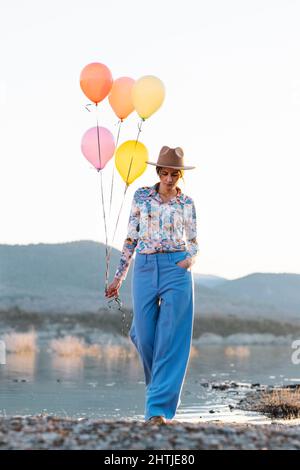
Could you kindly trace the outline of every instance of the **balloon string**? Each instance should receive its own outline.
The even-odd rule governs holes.
[[[103,213],[104,224],[105,230],[105,238],[106,242],[105,247],[105,258],[106,262],[105,277],[105,292],[108,286],[109,270],[109,262],[111,250],[112,249],[108,250],[108,244],[107,225],[106,220],[104,199],[103,190],[102,170],[101,158],[100,135],[99,128],[98,117],[96,114],[97,124],[97,130],[98,152],[100,168],[96,170],[100,173],[101,189],[101,193]],[[109,308],[111,308],[110,304],[115,300],[118,305],[118,309],[121,310],[122,304],[120,297],[115,295],[114,299],[108,301]],[[110,216],[112,201],[113,184],[114,176],[114,167],[113,169],[111,189],[110,199],[109,216]],[[97,114],[98,104],[89,103],[84,107],[89,113],[90,111],[89,106],[94,106]],[[122,118],[119,122],[119,126],[117,138],[116,143],[116,148],[119,140],[121,124],[123,121]],[[124,193],[124,199],[125,197],[126,189]]]
[[[130,162],[128,173],[126,178],[126,182],[122,200],[121,203],[116,222],[112,240],[110,246],[109,253],[109,257],[110,259],[111,252],[113,247],[112,246],[118,225],[125,198],[128,187],[129,187],[128,180],[133,159],[133,155]],[[145,120],[143,117],[138,125],[138,133],[135,141],[134,152],[135,150],[138,142],[139,136],[142,130],[142,125]],[[117,302],[121,302],[120,296],[115,296],[116,303]]]
[[[126,185],[124,190],[123,197],[120,208],[118,214],[113,235],[112,242],[113,244],[113,242],[116,232],[119,221],[120,216],[125,199],[125,197],[127,190],[129,186],[130,185]],[[112,243],[110,246],[109,255],[110,256],[112,249]]]
[[[102,167],[101,156],[100,137],[100,133],[98,119],[98,115],[96,119],[97,123],[97,132],[98,152],[100,168],[96,171],[100,172],[101,191],[101,195],[103,214],[104,225],[105,233],[105,237],[106,243],[105,247],[106,257],[105,255],[106,260],[105,281],[105,288],[107,287],[108,281],[107,275],[108,269],[108,244],[107,227],[105,211],[103,188],[102,171],[101,172]]]
[[[123,205],[126,193],[129,186],[128,181],[129,176],[131,167],[132,165],[133,157],[132,155],[131,159],[128,172],[126,179],[126,182],[123,196],[123,200],[122,200],[120,209],[118,215],[113,236],[112,241],[113,242],[118,224],[120,215]],[[138,123],[138,128],[139,130],[136,138],[134,150],[135,150],[136,147],[138,142],[139,136],[141,132],[141,130],[142,124],[144,120],[143,118],[139,124]]]
[[[111,185],[110,199],[109,216],[109,221],[110,219],[111,209],[112,205],[113,185],[114,185],[115,165],[113,167]],[[110,244],[110,246],[108,250],[107,267],[106,278],[105,276],[105,281],[108,282],[109,276],[109,265],[110,257],[112,249],[112,244],[114,237],[113,235],[113,238]],[[119,124],[115,147],[116,149],[118,146],[118,145],[120,134],[121,126],[123,122],[123,119],[120,119],[118,123]]]
[[[115,169],[115,165],[113,165],[112,177],[111,184],[110,202],[109,213],[109,218],[111,213],[112,199],[113,189],[114,179]],[[123,119],[120,119],[119,122],[117,137],[115,147],[117,150],[120,134],[121,126],[123,122]]]
[[[138,142],[139,136],[142,130],[142,125],[145,120],[143,117],[138,125],[138,133],[135,141],[135,145],[133,151],[134,152],[135,152],[136,147]],[[129,167],[128,172],[126,179],[126,185],[128,185],[128,180],[132,164],[132,162],[134,157],[134,153],[132,155]]]
[[[89,108],[89,106],[95,106],[97,110],[97,104],[93,103],[86,103],[88,104],[84,105],[84,108],[89,112],[91,112]]]
[[[118,213],[117,220],[115,225],[115,229],[113,235],[113,236],[109,250],[108,255],[108,262],[109,264],[110,257],[112,250],[113,246],[112,245],[116,232],[120,217],[120,216],[123,206],[125,199],[126,193],[129,186],[130,185],[126,185],[124,191],[122,200],[120,208]],[[118,309],[121,310],[122,304],[122,303],[120,295],[115,295],[113,299],[107,302],[109,304],[114,301],[119,305]],[[108,279],[109,273],[109,271],[107,271],[106,276],[107,274],[107,278],[105,279]]]

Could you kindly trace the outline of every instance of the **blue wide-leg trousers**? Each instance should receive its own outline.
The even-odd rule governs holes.
[[[145,420],[156,415],[161,415],[171,420],[175,415],[177,407],[182,403],[180,397],[189,359],[192,340],[194,313],[194,285],[192,272],[176,264],[185,258],[187,253],[183,252],[143,254],[137,252],[134,264],[132,280],[133,319],[130,331],[130,337],[138,352],[144,372],[146,386],[145,409]]]

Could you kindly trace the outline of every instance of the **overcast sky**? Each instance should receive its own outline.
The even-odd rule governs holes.
[[[115,78],[129,76],[135,79],[149,74],[158,76],[166,86],[166,99],[161,109],[144,123],[140,139],[148,148],[150,159],[156,161],[161,146],[182,146],[186,164],[196,165],[198,169],[185,172],[184,192],[194,198],[197,211],[200,252],[195,271],[235,278],[254,272],[300,272],[300,226],[299,211],[300,189],[300,2],[289,0],[188,0],[140,1],[62,0],[40,1],[2,0],[0,6],[0,35],[1,57],[0,92],[1,158],[0,181],[1,216],[0,244],[53,243],[85,239],[105,242],[101,203],[100,176],[82,156],[80,146],[82,136],[87,129],[95,125],[95,114],[84,109],[87,100],[79,87],[79,75],[85,65],[94,61],[106,64]],[[155,166],[148,166],[146,171],[128,190],[114,245],[121,250],[125,237],[132,195],[138,187],[156,183]],[[117,120],[106,99],[99,108],[100,123],[116,135]],[[124,122],[120,142],[137,137],[138,116],[135,112]],[[115,217],[120,205],[124,184],[116,171],[113,213]],[[103,170],[104,190],[108,200],[113,161]]]

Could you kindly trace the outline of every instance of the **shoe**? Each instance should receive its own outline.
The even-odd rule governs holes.
[[[157,425],[166,424],[167,424],[166,418],[163,416],[151,416],[147,421],[148,423]]]

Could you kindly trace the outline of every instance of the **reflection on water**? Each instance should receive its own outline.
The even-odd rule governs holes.
[[[224,351],[224,352],[226,356],[247,357],[250,355],[250,351],[249,347],[245,346],[227,346]]]
[[[7,354],[6,359],[6,364],[3,368],[5,367],[6,371],[10,371],[12,377],[16,379],[19,377],[29,380],[33,380],[35,375],[36,363],[37,355],[35,351],[31,352],[19,353],[13,353]]]
[[[59,381],[61,378],[69,380],[74,379],[74,380],[78,379],[82,376],[84,365],[84,358],[81,356],[61,356],[54,354],[50,356],[50,362],[52,370],[52,375],[58,376],[57,380]]]
[[[193,358],[199,357],[200,352],[199,349],[192,345],[191,347],[190,356],[190,360],[195,359]]]
[[[39,347],[39,351],[28,353],[7,353],[7,365],[0,365],[0,412],[5,415],[46,413],[78,417],[143,419],[145,387],[142,365],[134,347],[130,342],[122,344],[99,344],[97,354],[86,354],[86,349],[92,346],[78,342],[70,337],[67,342],[43,344]],[[232,406],[238,401],[241,392],[236,390],[227,390],[223,391],[211,389],[207,384],[227,380],[243,382],[270,384],[281,384],[300,380],[300,368],[292,363],[290,346],[288,345],[246,346],[210,345],[192,346],[189,364],[182,392],[181,403],[175,418],[179,420],[223,420],[254,420],[261,421],[262,417],[255,414],[232,410]]]

